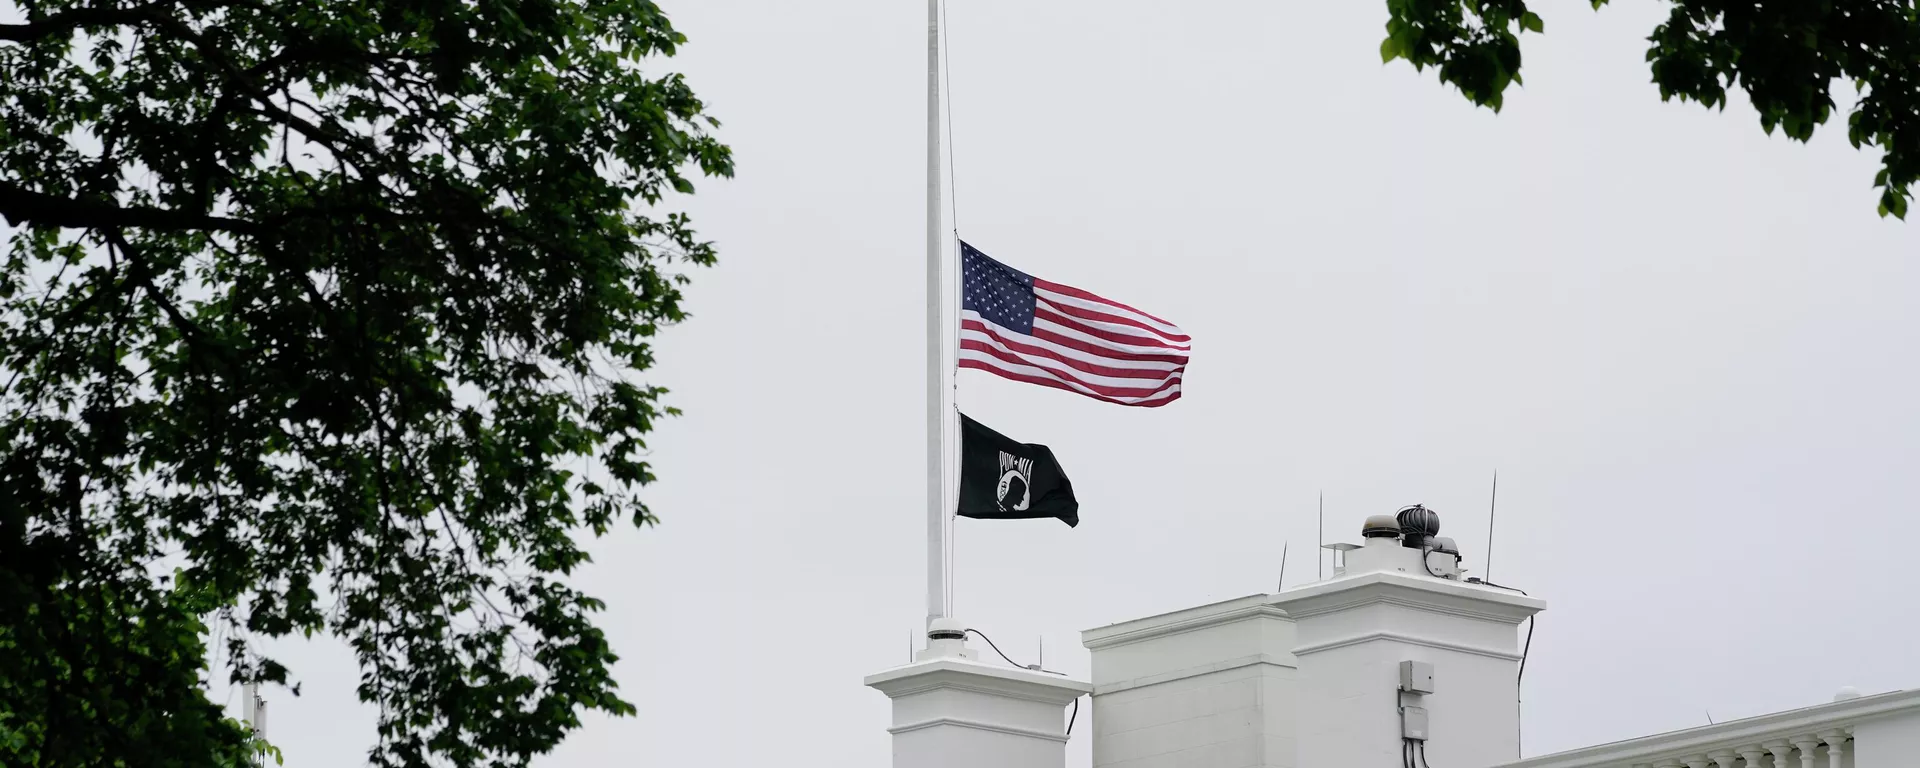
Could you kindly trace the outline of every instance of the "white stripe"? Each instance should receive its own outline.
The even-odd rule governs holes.
[[[959,359],[978,361],[996,369],[1023,375],[1042,377],[1061,381],[1075,391],[1085,394],[1114,400],[1127,404],[1137,404],[1171,398],[1181,390],[1181,384],[1177,382],[1161,391],[1145,397],[1118,396],[1099,393],[1075,381],[1063,380],[1051,371],[1030,366],[1013,364],[981,351],[962,349],[959,353]]]
[[[1073,328],[1036,316],[1033,327],[1037,330],[1043,329],[1085,342],[1105,349],[1109,349],[1120,355],[1131,354],[1169,356],[1185,359],[1188,355],[1188,350],[1154,346],[1124,344],[1094,336]]]
[[[962,334],[962,340],[972,339],[981,341],[1033,366],[1044,368],[1054,378],[1068,379],[1078,382],[1097,386],[1121,388],[1148,389],[1155,388],[1170,380],[1181,378],[1183,374],[1177,371],[1171,371],[1156,379],[1111,377],[1085,372],[1073,368],[1067,364],[1053,359],[1022,354],[1009,348],[999,341],[982,333]]]
[[[1077,349],[1002,327],[982,317],[975,310],[964,310],[961,319],[977,321],[992,329],[1003,337],[1055,352],[1064,357],[1093,364],[1111,367],[1153,371],[1171,371],[1182,367],[1185,363],[1164,362],[1153,360],[1141,360],[1128,357],[1110,357]],[[966,329],[963,324],[961,338],[968,338],[967,334],[977,334],[981,332]],[[1182,354],[1173,350],[1164,350],[1162,354],[1171,355]]]
[[[1048,300],[1039,300],[1036,304],[1068,318],[1076,323],[1096,329],[1124,335],[1130,338],[1139,339],[1142,344],[1167,344],[1180,351],[1190,350],[1190,343],[1172,341],[1146,330],[1133,326],[1114,322],[1093,320],[1068,314]]]
[[[1045,289],[1036,284],[1034,290],[1036,296],[1050,300],[1058,304],[1075,306],[1118,316],[1134,318],[1168,333],[1183,336],[1189,335],[1176,326],[1163,322],[1139,312],[1111,304],[1091,301]]]
[[[1038,355],[1027,354],[1010,348],[999,340],[982,332],[969,330],[961,332],[960,341],[977,341],[1007,352],[1017,358],[1081,381],[1098,385],[1135,388],[1151,388],[1171,379],[1183,377],[1184,373],[1182,369],[1162,364],[1162,368],[1128,368],[1158,375],[1147,377],[1126,377],[1112,376],[1084,371],[1059,360]],[[1128,367],[1120,365],[1109,365],[1114,368]]]

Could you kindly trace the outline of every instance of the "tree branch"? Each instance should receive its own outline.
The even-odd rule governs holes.
[[[229,59],[219,47],[211,44],[197,30],[175,19],[159,18],[153,21],[159,27],[193,44],[204,60],[212,64],[228,81],[261,105],[254,111],[264,116],[278,120],[300,132],[307,138],[327,148],[337,157],[341,156],[343,147],[359,151],[362,161],[382,159],[365,137],[355,135],[340,126],[337,121],[329,120],[325,126],[315,124],[274,103],[271,95]],[[308,106],[317,113],[324,114],[321,110]]]
[[[170,321],[182,334],[182,338],[189,344],[210,344],[210,337],[201,326],[186,316],[162,289],[154,282],[154,270],[145,257],[126,240],[124,234],[116,228],[101,228],[101,234],[108,244],[116,248],[127,257],[130,266],[128,277],[135,285],[143,290],[168,317]],[[208,349],[210,353],[216,354],[224,360],[227,356],[217,349]]]
[[[70,35],[74,30],[85,27],[125,26],[148,20],[152,11],[180,5],[176,0],[165,0],[131,7],[92,7],[72,9],[53,14],[43,19],[22,24],[0,24],[0,41],[30,43],[64,34]]]
[[[240,234],[255,234],[261,230],[254,222],[177,210],[140,206],[125,207],[98,200],[70,198],[38,192],[8,181],[0,180],[0,216],[13,226],[47,226],[72,229],[134,228],[167,231],[219,231]]]

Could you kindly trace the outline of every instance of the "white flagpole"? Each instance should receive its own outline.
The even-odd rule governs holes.
[[[943,401],[946,375],[944,352],[946,328],[941,318],[945,295],[941,221],[939,0],[929,0],[928,40],[927,207],[926,216],[927,238],[927,475],[927,619],[929,623],[946,615],[945,592],[945,497],[943,486],[946,463],[944,429],[946,418]]]

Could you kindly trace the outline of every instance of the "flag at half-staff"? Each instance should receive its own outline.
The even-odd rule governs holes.
[[[1043,445],[1021,443],[999,434],[961,413],[962,426],[960,488],[957,512],[960,516],[981,519],[1016,519],[1057,518],[1071,527],[1078,525],[1078,504],[1070,482],[1050,449]]]
[[[995,260],[969,244],[961,242],[963,292],[958,366],[987,371],[1008,379],[1057,388],[1122,405],[1157,407],[1179,399],[1191,339],[1175,325],[1149,314],[1080,289],[1036,278]]]

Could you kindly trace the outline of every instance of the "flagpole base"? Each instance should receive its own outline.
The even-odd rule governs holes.
[[[916,654],[916,662],[867,677],[864,683],[888,696],[892,704],[892,768],[1066,768],[1065,749],[1069,737],[1066,707],[1092,690],[1090,684],[1056,674],[978,661],[965,646],[965,625],[949,617],[931,623],[927,648]],[[1080,716],[1090,722],[1090,712]]]
[[[966,634],[967,628],[964,622],[951,617],[939,617],[929,622],[927,634],[927,647],[915,653],[915,662],[922,662],[937,659],[959,659],[972,660],[976,658],[974,651],[966,647]]]

